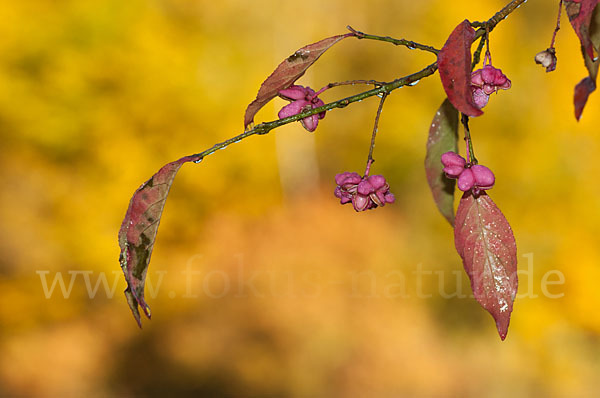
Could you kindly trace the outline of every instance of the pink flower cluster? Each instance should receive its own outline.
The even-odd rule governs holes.
[[[511,81],[503,74],[501,70],[496,68],[490,64],[485,66],[482,68],[472,72],[471,79],[471,88],[474,101],[479,108],[483,108],[488,103],[489,97],[492,93],[496,92],[500,89],[506,90],[511,87]]]
[[[352,202],[354,209],[358,212],[378,207],[383,206],[387,203],[393,203],[395,199],[394,195],[389,192],[389,186],[384,177],[380,175],[366,176],[362,177],[356,172],[344,172],[334,176],[337,186],[334,193],[336,197],[340,199],[341,205]]]
[[[453,152],[446,152],[441,156],[441,161],[444,166],[443,170],[448,178],[458,179],[458,188],[462,191],[468,191],[472,189],[474,193],[492,188],[495,182],[495,176],[489,168],[481,165],[469,165],[464,158]]]
[[[279,91],[279,95],[286,100],[292,101],[291,103],[285,106],[279,111],[278,116],[280,119],[295,115],[307,110],[317,108],[326,104],[317,96],[314,90],[309,87],[305,87],[298,85],[292,85],[289,88]],[[308,131],[313,132],[317,128],[318,122],[321,119],[325,117],[326,112],[323,112],[301,119],[302,126]]]

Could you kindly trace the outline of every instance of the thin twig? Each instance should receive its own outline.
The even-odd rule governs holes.
[[[384,82],[373,80],[348,80],[350,81],[336,82],[330,83],[327,85],[331,88],[332,87],[347,85],[363,84],[367,85],[382,86],[386,84],[386,82]]]
[[[484,45],[486,41],[486,37],[484,34],[481,38],[477,48],[473,55],[473,58],[471,66],[471,70],[473,70],[475,66],[479,63],[482,50]]]
[[[373,85],[376,87],[384,86],[387,82],[383,82],[374,80],[349,80],[347,81],[337,82],[333,82],[326,85],[316,92],[315,97],[318,96],[325,91],[331,88],[340,86],[349,85],[355,85],[360,84],[369,85]]]
[[[367,39],[387,42],[391,43],[395,45],[400,45],[405,46],[410,49],[418,49],[436,54],[436,56],[439,52],[439,50],[431,46],[424,45],[416,42],[403,39],[396,39],[389,36],[381,36],[363,33],[354,29],[350,26],[347,26],[347,29],[351,31],[357,39]]]
[[[489,36],[489,29],[487,24],[486,23],[485,30],[486,52],[484,56],[484,67],[486,64],[491,65],[492,63],[491,54],[489,46],[489,41],[490,43]]]
[[[394,90],[401,87],[413,84],[417,81],[433,74],[437,71],[437,61],[418,72],[395,80],[373,89],[333,102],[317,108],[307,110],[301,113],[285,118],[259,124],[250,129],[238,135],[220,143],[216,144],[204,151],[190,156],[196,156],[203,158],[215,152],[241,140],[253,135],[263,135],[278,127],[297,121],[312,115],[338,108],[343,108],[352,103],[358,102],[370,97],[389,93]]]
[[[385,91],[381,96],[381,97],[374,124],[369,151],[367,165],[365,173],[366,177],[369,173],[371,164],[374,162],[373,155],[372,157],[375,144],[376,137],[378,130],[378,126],[381,113],[386,99],[389,94]]]

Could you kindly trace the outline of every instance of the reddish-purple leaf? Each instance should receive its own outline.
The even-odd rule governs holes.
[[[278,95],[279,91],[292,85],[297,79],[301,77],[310,66],[327,50],[332,46],[341,40],[347,37],[354,36],[353,32],[348,34],[333,36],[303,47],[280,63],[273,73],[262,83],[255,100],[249,104],[245,112],[244,123],[245,128],[252,123],[255,115],[260,109],[272,99]]]
[[[455,180],[447,178],[442,170],[441,155],[449,151],[458,152],[457,142],[458,138],[458,112],[447,98],[437,111],[430,126],[426,149],[425,168],[428,183],[432,193],[435,202],[440,212],[448,221],[452,225],[454,225],[454,202]]]
[[[438,67],[443,87],[452,105],[459,111],[469,116],[478,116],[484,113],[474,104],[471,88],[471,45],[475,37],[475,31],[470,25],[469,21],[465,20],[456,27],[438,54]]]
[[[588,76],[578,83],[575,87],[574,97],[575,115],[576,119],[579,120],[586,104],[589,96],[596,89],[596,85],[594,81]]]
[[[596,56],[594,53],[594,47],[590,39],[589,29],[593,11],[600,0],[565,0],[565,8],[572,26],[580,40],[580,41],[585,53],[593,60]]]
[[[575,87],[574,96],[575,116],[579,121],[589,96],[596,88],[596,81],[600,62],[597,57],[597,52],[600,47],[600,6],[597,6],[598,0],[592,1],[581,0],[583,1],[571,1],[567,2],[566,7],[574,29],[579,36],[582,46],[582,52],[584,60],[589,76],[580,81]],[[593,54],[596,50],[596,55]]]
[[[464,267],[471,281],[471,286],[475,297],[480,304],[494,317],[499,334],[503,341],[506,336],[513,307],[513,302],[517,292],[517,264],[516,245],[512,230],[507,220],[489,196],[484,192],[475,197],[470,191],[464,194],[458,207],[455,222],[455,244],[457,251],[462,258]]]
[[[144,288],[146,275],[159,224],[167,197],[174,179],[181,166],[186,162],[202,160],[200,156],[186,156],[176,161],[166,164],[154,175],[137,189],[130,201],[129,206],[119,232],[120,264],[125,276],[128,286],[125,292],[126,298],[137,323],[141,328],[141,318],[138,306],[140,306],[147,317],[151,318],[150,309],[144,300]]]

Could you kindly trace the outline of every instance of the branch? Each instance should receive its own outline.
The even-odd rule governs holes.
[[[343,108],[351,104],[373,96],[380,96],[387,95],[394,90],[407,85],[414,85],[421,79],[429,76],[433,74],[437,71],[437,61],[436,61],[420,71],[384,84],[373,89],[294,115],[286,118],[260,124],[238,135],[191,156],[197,156],[201,159],[219,150],[253,135],[263,135],[267,134],[272,130],[279,127],[302,119],[312,115],[338,108]],[[528,0],[513,0],[493,16],[487,22],[472,22],[471,26],[480,28],[476,31],[475,39],[479,38],[485,35],[487,28],[490,33],[502,20]],[[410,48],[417,48],[437,54],[438,50],[432,47],[401,39],[393,39],[389,37],[384,37],[364,34],[348,27],[359,39],[363,38],[384,41],[399,45],[404,45]]]
[[[377,96],[386,95],[398,88],[409,85],[414,85],[421,79],[431,75],[437,71],[437,61],[420,71],[384,84],[379,87],[336,101],[317,108],[311,109],[289,117],[269,122],[262,123],[249,130],[242,133],[223,142],[216,144],[212,147],[204,151],[190,156],[197,156],[203,158],[215,152],[252,135],[264,135],[276,128],[302,119],[312,115],[337,108],[343,108],[352,103],[358,102],[370,97]]]
[[[354,85],[358,84],[373,85],[376,87],[382,86],[386,84],[386,82],[384,82],[373,80],[350,80],[346,81],[338,82],[333,82],[328,84],[320,89],[314,96],[317,97],[322,93],[331,88],[336,87],[347,85]]]
[[[121,250],[119,260],[127,282],[126,299],[140,328],[141,324],[139,306],[150,319],[150,310],[144,299],[145,278],[164,205],[172,183],[179,169],[184,163],[191,162],[199,163],[208,155],[253,135],[264,135],[276,128],[334,108],[342,108],[369,97],[377,96],[381,98],[375,121],[365,176],[369,174],[373,159],[372,155],[379,119],[385,99],[394,90],[407,85],[413,86],[421,79],[434,74],[439,69],[436,61],[420,71],[387,83],[366,81],[375,85],[373,89],[312,109],[312,105],[304,112],[286,118],[260,124],[232,138],[217,144],[202,152],[168,163],[138,188],[131,199],[119,232],[119,245]],[[478,29],[476,37],[481,37],[487,31],[491,31],[493,27],[526,0],[514,0],[485,23],[475,23],[486,29]],[[422,49],[438,54],[434,48],[407,41],[362,34],[364,38],[387,41],[400,45]],[[503,323],[499,330],[503,340],[506,334],[511,306],[503,319],[480,301],[497,320],[501,319]],[[463,121],[468,149],[468,160],[475,163],[468,127],[468,118],[463,114]],[[463,255],[463,250],[471,250],[471,247],[457,245],[457,249],[463,258],[466,268],[471,265]],[[497,219],[504,223],[503,228],[508,231],[505,235],[512,240],[514,250],[514,239],[505,218]],[[513,274],[516,268],[516,252],[512,249],[509,265]],[[385,202],[393,202],[393,196],[388,198],[389,191],[385,191]],[[457,223],[464,205],[462,199],[457,216]],[[365,210],[364,205],[360,208],[353,202],[356,211]],[[469,234],[462,238],[461,245],[469,239]],[[506,300],[512,306],[512,300],[506,295]],[[515,279],[513,294],[517,287]],[[384,204],[378,193],[377,198]]]

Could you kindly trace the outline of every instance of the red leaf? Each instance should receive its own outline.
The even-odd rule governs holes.
[[[302,76],[305,72],[325,51],[338,42],[343,39],[354,35],[354,32],[342,35],[334,36],[306,46],[298,50],[278,65],[274,72],[262,83],[256,98],[253,102],[249,104],[245,112],[244,123],[245,128],[252,123],[255,115],[260,109],[272,99],[278,95],[279,91],[292,85],[296,80]]]
[[[586,54],[593,60],[596,56],[594,53],[594,47],[590,39],[589,33],[589,29],[593,11],[600,0],[565,0],[565,8],[572,26],[580,40],[582,46]]]
[[[430,127],[427,143],[427,151],[425,161],[425,167],[427,179],[430,188],[435,202],[440,212],[448,221],[452,225],[454,225],[454,202],[455,180],[447,178],[442,170],[441,155],[449,151],[458,152],[457,142],[458,138],[458,112],[447,98],[439,108],[434,117]]]
[[[513,302],[517,292],[517,268],[516,245],[512,230],[505,217],[492,200],[485,192],[476,197],[470,192],[465,192],[461,200],[457,211],[455,223],[455,244],[457,251],[462,258],[464,267],[471,281],[471,286],[475,297],[480,304],[494,317],[499,334],[503,341],[506,336],[513,307]]]
[[[120,264],[128,284],[125,294],[129,305],[137,323],[141,328],[141,319],[138,304],[147,317],[151,318],[150,309],[144,300],[144,289],[145,279],[159,224],[167,197],[175,176],[182,165],[187,162],[201,160],[200,156],[187,156],[176,161],[166,164],[151,178],[138,188],[131,199],[129,206],[119,232]]]
[[[438,54],[438,67],[443,87],[452,105],[459,111],[469,116],[478,116],[484,113],[475,104],[472,97],[471,84],[471,45],[475,37],[475,31],[471,27],[469,21],[465,20],[457,26],[451,34],[443,47]]]
[[[581,116],[583,110],[587,102],[589,95],[596,89],[596,85],[594,81],[588,76],[578,83],[575,87],[574,98],[575,112],[575,116],[578,121]]]

